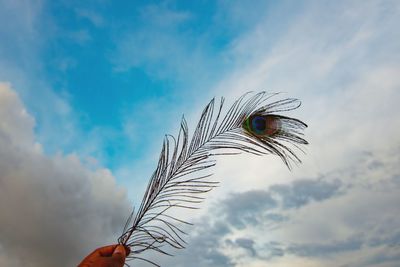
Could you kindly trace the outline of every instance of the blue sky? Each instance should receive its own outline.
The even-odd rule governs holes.
[[[395,266],[400,259],[399,240],[399,209],[396,205],[400,199],[399,167],[400,131],[398,104],[400,97],[400,38],[398,34],[400,7],[397,1],[185,1],[50,1],[42,0],[22,1],[0,0],[0,211],[6,216],[0,216],[0,266],[29,266],[25,259],[29,257],[31,266],[52,266],[61,257],[69,267],[96,246],[115,241],[132,203],[137,203],[155,166],[165,133],[176,134],[182,114],[186,116],[191,130],[204,106],[212,97],[226,96],[228,104],[247,91],[283,92],[283,96],[302,99],[303,106],[290,114],[303,120],[309,125],[305,135],[310,143],[302,157],[303,163],[289,172],[276,156],[259,158],[247,155],[219,159],[214,175],[222,186],[209,194],[209,199],[197,214],[184,214],[197,222],[189,241],[190,247],[176,257],[162,259],[163,266],[188,266],[195,258],[199,266],[307,266]],[[66,253],[53,252],[55,256],[44,259],[47,250],[53,250],[48,241],[61,245]],[[20,232],[21,222],[27,220],[32,227]],[[20,240],[32,241],[21,244]]]
[[[2,51],[4,66],[3,79],[11,82],[36,120],[35,128],[36,136],[46,153],[76,153],[83,159],[92,158],[114,171],[120,180],[132,180],[126,168],[136,170],[135,165],[141,159],[159,149],[164,134],[176,131],[181,115],[192,111],[195,102],[199,107],[216,95],[213,88],[228,74],[242,65],[249,55],[238,54],[234,51],[236,42],[268,14],[268,33],[278,39],[289,23],[303,7],[293,3],[273,3],[266,1],[246,4],[221,1],[184,2],[180,1],[115,3],[104,1],[99,3],[72,1],[12,3],[4,1],[4,21],[15,16],[20,17],[19,23],[3,25]],[[151,157],[146,175],[150,174],[155,157]]]
[[[85,151],[95,134],[96,144],[86,153],[97,155],[103,164],[114,170],[118,169],[121,165],[139,158],[155,143],[157,147],[164,132],[173,128],[183,112],[188,112],[194,100],[199,100],[199,92],[205,96],[214,96],[212,88],[225,74],[236,67],[235,55],[230,51],[236,39],[245,33],[266,11],[279,10],[281,4],[262,3],[245,5],[246,12],[225,2],[206,1],[198,2],[150,2],[112,3],[105,1],[100,3],[61,1],[46,3],[38,1],[30,3],[23,11],[20,23],[3,26],[3,60],[8,62],[19,71],[31,76],[30,85],[18,89],[30,111],[35,115],[37,136],[47,152],[52,154],[59,150],[69,153],[75,151]],[[24,4],[4,3],[5,18],[14,16]],[[68,120],[67,125],[58,122],[62,119]],[[16,77],[12,84],[23,82]],[[282,25],[274,23],[274,27],[286,27]],[[205,103],[208,98],[204,97],[200,103]],[[278,33],[280,29],[274,29],[274,33]]]

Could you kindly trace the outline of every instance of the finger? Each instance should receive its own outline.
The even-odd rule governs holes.
[[[98,251],[101,256],[106,257],[112,256],[112,255],[114,251],[118,245],[116,244],[113,245],[105,246],[97,249],[96,251]]]
[[[90,262],[91,261],[92,261],[97,258],[101,256],[99,250],[99,248],[95,250],[91,253],[85,257],[81,264]],[[79,266],[81,266],[80,264]]]
[[[112,255],[112,260],[117,264],[119,264],[119,266],[123,266],[124,262],[125,264],[126,253],[125,249],[123,245],[118,245],[115,250],[113,254]]]

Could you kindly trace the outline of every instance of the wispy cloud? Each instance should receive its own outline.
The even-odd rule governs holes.
[[[203,225],[214,218],[227,218],[222,221],[208,223],[193,239],[214,240],[212,249],[220,258],[229,258],[220,266],[264,266],[268,260],[268,266],[335,266],[339,265],[363,266],[368,258],[367,254],[373,255],[389,266],[393,266],[397,250],[389,241],[376,248],[367,243],[383,234],[370,233],[370,227],[382,229],[388,220],[393,221],[399,189],[397,185],[396,148],[392,147],[399,142],[400,126],[397,119],[399,112],[394,108],[399,99],[400,81],[396,73],[400,71],[399,56],[400,38],[393,34],[398,24],[399,6],[395,1],[368,1],[362,4],[350,3],[337,3],[328,7],[324,4],[315,2],[302,5],[295,14],[270,13],[245,34],[237,38],[230,52],[234,62],[241,66],[218,83],[214,90],[233,99],[247,88],[260,88],[273,91],[284,91],[303,100],[304,106],[297,113],[310,124],[307,133],[310,143],[302,166],[289,175],[279,161],[268,159],[268,163],[253,157],[244,157],[219,160],[216,175],[222,181],[222,185],[212,197],[214,201],[210,206],[224,206],[226,193],[234,192],[229,208],[216,213],[214,208],[207,209],[208,215],[200,218],[199,223]],[[200,266],[208,266],[197,246],[174,260],[166,260],[167,264],[178,265],[190,258],[197,257]],[[261,195],[263,200],[245,202],[241,197],[247,196],[251,199]],[[213,225],[221,225],[221,232],[216,241]],[[239,238],[246,238],[247,249],[234,241]],[[258,252],[259,258],[248,256],[250,246]],[[300,177],[321,177],[303,181]],[[275,39],[272,32],[282,30]],[[260,207],[259,212],[252,215],[256,207]],[[277,220],[267,220],[268,214]],[[208,237],[207,229],[214,235]],[[369,264],[378,266],[378,261]],[[399,228],[392,225],[388,229]]]
[[[218,44],[219,37],[215,34],[216,25],[205,24],[203,14],[186,9],[179,9],[167,1],[160,4],[144,6],[139,13],[138,23],[140,27],[133,25],[129,30],[125,30],[116,41],[116,50],[111,59],[117,71],[128,71],[133,68],[139,68],[145,70],[147,74],[154,79],[163,80],[173,82],[175,87],[180,89],[189,85],[193,88],[189,90],[179,90],[179,93],[188,95],[194,89],[198,90],[202,86],[206,86],[217,79],[217,74],[225,70],[221,66],[227,67],[228,63]]]
[[[104,17],[102,16],[98,13],[92,10],[83,8],[76,8],[75,11],[76,15],[81,18],[87,20],[97,27],[100,27],[104,25],[105,21]]]

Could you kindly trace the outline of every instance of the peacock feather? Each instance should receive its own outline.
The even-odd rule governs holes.
[[[187,122],[183,116],[177,138],[166,134],[163,144],[157,167],[152,175],[139,208],[131,213],[117,242],[131,248],[131,253],[126,260],[138,259],[148,262],[156,266],[160,266],[152,261],[140,256],[141,253],[150,250],[169,255],[169,248],[181,249],[185,248],[183,225],[191,223],[180,219],[172,214],[176,208],[195,209],[197,204],[205,200],[201,195],[213,189],[219,183],[208,179],[212,174],[208,170],[216,164],[215,156],[238,154],[242,152],[246,152],[257,155],[273,154],[279,156],[290,170],[292,163],[301,163],[300,158],[296,155],[295,150],[303,151],[301,145],[306,145],[307,141],[303,137],[303,130],[308,126],[300,120],[278,114],[295,109],[301,105],[300,100],[288,98],[270,102],[270,99],[278,95],[262,92],[257,94],[247,93],[242,96],[223,114],[224,97],[215,108],[215,98],[211,100],[205,108],[190,140]]]

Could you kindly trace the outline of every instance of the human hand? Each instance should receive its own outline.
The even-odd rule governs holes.
[[[126,256],[130,254],[130,249],[121,245],[115,244],[117,245],[111,245],[99,248],[95,250],[84,259],[77,267],[123,267],[125,260]]]

